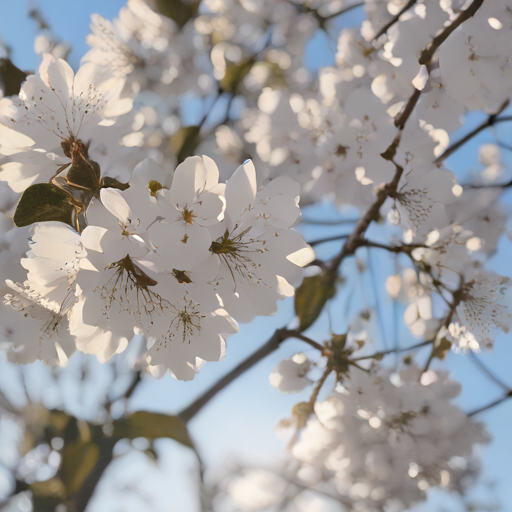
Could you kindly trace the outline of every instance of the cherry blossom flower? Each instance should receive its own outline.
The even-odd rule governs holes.
[[[8,280],[7,284],[13,291],[4,296],[4,305],[0,309],[0,320],[2,327],[2,341],[6,341],[9,345],[7,352],[9,360],[18,363],[27,364],[39,359],[51,365],[66,366],[69,357],[75,350],[75,343],[68,331],[67,306],[42,297],[36,292],[27,287],[21,286]]]
[[[311,366],[311,362],[305,354],[301,352],[288,359],[282,360],[275,368],[269,378],[271,385],[275,387],[279,392],[285,394],[299,392],[313,382],[306,376]]]
[[[300,279],[300,268],[314,259],[314,253],[298,233],[290,229],[300,214],[297,203],[299,188],[298,184],[285,177],[275,179],[258,192],[254,165],[249,161],[237,169],[226,185],[225,195],[226,205],[223,221],[209,228],[213,241],[210,247],[211,258],[215,261],[219,269],[219,273],[216,279],[215,286],[226,308],[235,319],[242,322],[248,322],[257,314],[270,315],[275,313],[277,309],[276,301],[294,294],[293,284]]]
[[[93,158],[101,161],[108,138],[117,132],[110,127],[117,117],[129,111],[132,103],[130,98],[119,99],[120,87],[111,89],[108,95],[95,87],[91,77],[92,70],[91,66],[82,66],[76,75],[65,61],[53,58],[46,53],[37,75],[29,76],[20,91],[19,97],[0,99],[0,123],[21,135],[12,135],[11,149],[8,162],[3,164],[0,178],[5,181],[17,192],[21,192],[31,183],[48,180],[69,164],[73,153],[78,151],[85,156],[89,154]]]
[[[478,344],[491,347],[498,330],[508,331],[512,323],[512,315],[508,310],[512,296],[510,290],[510,277],[502,276],[486,271],[474,272],[469,273],[470,280],[463,286],[460,303],[456,310],[462,324],[465,328],[466,336],[472,335]]]

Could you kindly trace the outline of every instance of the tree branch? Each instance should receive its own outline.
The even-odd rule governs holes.
[[[512,120],[512,116],[505,116],[501,118],[496,117],[509,105],[509,100],[504,102],[496,113],[489,115],[488,119],[473,130],[461,139],[445,150],[434,162],[434,163],[438,164],[442,162],[461,147],[474,137],[487,128],[492,126],[498,123]]]
[[[378,248],[386,250],[393,253],[403,253],[410,254],[413,249],[420,248],[426,248],[427,246],[423,244],[405,244],[387,245],[372,241],[368,240],[364,240],[361,244],[361,246],[372,248]]]
[[[463,285],[462,278],[458,290],[452,292],[452,302],[449,309],[444,321],[437,334],[433,340],[435,342],[442,328],[448,328],[451,322],[456,310],[462,299]],[[427,361],[422,373],[424,373],[428,370],[430,365],[432,361],[436,355],[436,346],[434,342],[431,353]]]
[[[325,347],[308,337],[304,335],[299,331],[287,331],[287,337],[291,337],[299,339],[307,343],[318,350],[322,352],[326,352],[326,347]]]
[[[188,422],[213,398],[221,391],[237,378],[251,368],[268,355],[277,350],[281,343],[283,341],[291,336],[290,332],[286,329],[277,329],[267,342],[228,373],[192,403],[178,414],[184,422]]]
[[[508,392],[510,388],[495,375],[487,367],[476,355],[473,351],[470,351],[469,356],[475,364],[477,366],[487,375],[487,377],[500,387],[505,391]]]
[[[392,354],[405,352],[410,351],[427,346],[433,343],[435,340],[427,340],[420,343],[407,347],[400,348],[397,350],[396,348],[375,353],[371,355],[358,357],[350,360],[352,361],[360,361],[370,359],[379,359],[387,355]]]
[[[348,6],[336,12],[322,17],[325,20],[329,20],[349,12],[354,9],[365,5],[365,4],[364,0],[363,2],[359,2]]]
[[[374,41],[378,39],[383,35],[394,25],[398,22],[400,17],[408,10],[413,7],[417,0],[409,0],[404,6],[388,23],[384,25],[374,37],[373,39]]]
[[[472,4],[465,10],[460,12],[456,19],[448,26],[446,27],[436,36],[432,40],[422,51],[418,60],[421,65],[427,65],[432,59],[436,51],[439,47],[451,34],[458,27],[464,22],[474,15],[481,6],[484,0],[473,0]]]
[[[359,2],[348,6],[334,13],[329,14],[325,16],[321,15],[318,9],[309,7],[305,5],[300,5],[288,0],[290,4],[294,6],[299,12],[306,14],[311,14],[319,23],[322,29],[325,22],[339,16],[351,11],[352,10],[359,7],[364,6],[365,2]]]
[[[393,180],[389,183],[381,187],[377,193],[377,198],[375,202],[363,216],[359,220],[356,224],[354,230],[348,238],[341,251],[331,262],[331,273],[336,274],[339,267],[345,258],[350,255],[354,254],[359,247],[364,244],[364,235],[370,224],[379,218],[380,209],[386,200],[391,194],[396,192],[399,182],[403,172],[403,167],[396,165],[397,169]]]
[[[406,104],[401,114],[395,119],[394,123],[397,128],[403,129],[407,120],[410,116],[418,101],[421,95],[421,91],[415,88],[412,94]]]
[[[467,414],[470,417],[490,409],[504,402],[508,399],[512,397],[512,390],[510,391],[500,398],[486,405]]]
[[[327,226],[331,226],[349,224],[356,224],[359,219],[351,219],[329,220],[322,220],[302,218],[300,222],[302,224],[320,225]]]
[[[311,415],[314,411],[314,407],[317,400],[320,392],[322,388],[330,374],[334,371],[332,367],[328,364],[319,380],[315,384],[313,391],[308,402],[311,409]]]
[[[350,235],[346,234],[347,235],[339,235],[330,237],[322,238],[324,239],[319,239],[308,242],[307,243],[311,246],[313,246],[333,241],[337,241],[341,240],[348,239]]]

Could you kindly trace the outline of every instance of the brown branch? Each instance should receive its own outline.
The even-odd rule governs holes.
[[[509,181],[504,183],[494,183],[480,184],[476,184],[464,185],[464,188],[471,189],[497,189],[501,188],[503,189],[507,188],[512,187],[512,180]]]
[[[345,234],[347,235],[340,235],[329,237],[327,237],[322,239],[312,240],[314,241],[306,242],[311,246],[313,246],[333,241],[337,241],[347,239],[351,235]]]
[[[290,330],[284,328],[276,330],[269,340],[256,351],[245,359],[187,407],[178,414],[184,422],[188,422],[213,398],[226,387],[237,378],[280,347],[281,342],[289,338],[297,338],[307,343],[322,352],[325,352],[326,348],[313,340],[305,336],[298,330]]]
[[[430,355],[427,361],[422,373],[424,373],[428,370],[431,363],[436,355],[436,348],[435,341],[441,330],[441,328],[448,328],[450,324],[455,313],[456,309],[462,300],[463,296],[463,282],[461,278],[461,282],[458,290],[452,292],[452,302],[450,306],[449,310],[442,325],[437,334],[434,338],[434,344]]]
[[[315,219],[301,218],[300,223],[303,224],[319,225],[326,226],[334,226],[348,224],[356,224],[359,219],[351,219],[329,220],[319,220]]]
[[[497,112],[488,116],[488,119],[481,124],[461,139],[445,150],[434,162],[434,163],[438,164],[442,162],[470,140],[484,130],[498,123],[508,121],[512,121],[512,116],[497,117],[509,104],[509,100],[506,100],[501,106]]]
[[[278,349],[282,341],[290,337],[290,332],[286,329],[277,329],[267,342],[256,351],[244,360],[224,376],[215,384],[199,397],[194,402],[184,409],[178,414],[184,422],[188,422],[214,397],[237,378],[251,368],[268,355]]]
[[[364,240],[360,245],[363,246],[373,248],[378,248],[386,250],[393,253],[403,253],[410,254],[413,249],[420,248],[426,248],[427,246],[423,244],[407,244],[387,245],[372,241],[368,240]]]
[[[421,95],[421,91],[415,88],[413,93],[410,97],[405,106],[401,114],[395,119],[394,123],[397,128],[403,129],[407,120],[410,116],[416,105]]]
[[[397,165],[395,176],[391,182],[382,186],[377,193],[377,199],[369,209],[359,220],[356,224],[354,230],[347,240],[339,254],[331,261],[331,274],[336,275],[338,268],[346,257],[354,254],[357,249],[364,244],[364,235],[370,224],[378,219],[380,213],[380,209],[386,200],[391,194],[396,193],[400,179],[403,173],[403,168]]]
[[[470,417],[490,409],[504,402],[510,398],[512,397],[512,389],[505,394],[505,395],[498,399],[486,405],[467,414]]]
[[[290,0],[288,0],[290,4],[294,6],[300,13],[307,14],[311,14],[319,23],[323,29],[325,22],[339,16],[351,11],[352,10],[359,7],[364,6],[365,2],[359,2],[348,6],[334,13],[324,16],[320,14],[318,9],[309,7],[305,5],[296,4]]]
[[[432,40],[422,51],[418,60],[421,65],[427,65],[432,59],[436,51],[440,46],[451,34],[451,33],[463,23],[474,15],[482,5],[484,0],[473,0],[472,4],[465,10],[460,12],[456,19],[448,26],[446,27],[436,36]]]
[[[349,12],[354,9],[365,5],[365,4],[364,0],[363,2],[359,2],[348,6],[334,13],[324,16],[322,16],[323,20],[329,20]]]
[[[386,24],[380,29],[373,39],[374,41],[378,39],[383,35],[394,25],[398,22],[400,17],[408,10],[413,7],[417,0],[409,0],[405,6]]]
[[[507,392],[509,391],[510,387],[503,382],[492,372],[487,367],[476,355],[473,351],[470,351],[469,356],[475,364],[475,365],[479,367],[482,372],[487,375],[487,377],[500,387]]]
[[[366,356],[362,356],[355,358],[351,359],[351,361],[360,361],[370,359],[379,359],[387,355],[392,354],[400,353],[410,351],[427,346],[433,343],[435,340],[427,340],[420,343],[407,347],[396,349],[396,348],[383,351],[379,352]]]
[[[287,337],[291,337],[299,339],[307,343],[318,350],[322,352],[326,352],[326,347],[323,346],[317,342],[308,337],[304,335],[299,331],[287,331]]]

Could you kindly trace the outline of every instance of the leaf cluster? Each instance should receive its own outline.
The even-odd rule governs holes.
[[[51,410],[47,415],[39,437],[29,433],[25,443],[26,449],[31,449],[42,443],[50,444],[54,438],[61,438],[64,444],[60,450],[61,462],[56,474],[47,480],[26,484],[22,481],[17,482],[18,491],[31,490],[34,508],[38,512],[54,512],[56,506],[63,503],[70,510],[83,510],[89,497],[99,478],[108,464],[112,461],[114,445],[122,439],[146,438],[150,443],[150,447],[145,451],[152,460],[157,460],[157,455],[152,446],[154,440],[160,438],[168,438],[194,450],[194,446],[183,421],[177,416],[140,411],[109,423],[99,424],[78,419],[63,411]]]

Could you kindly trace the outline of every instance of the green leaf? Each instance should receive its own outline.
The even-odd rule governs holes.
[[[0,87],[4,92],[4,96],[11,96],[19,94],[22,83],[26,80],[27,74],[18,68],[7,58],[0,58]]]
[[[127,183],[123,183],[114,178],[113,178],[106,176],[101,180],[101,187],[99,188],[114,188],[123,191],[129,188],[131,184]]]
[[[26,189],[19,200],[13,219],[16,226],[19,227],[27,226],[36,222],[55,221],[59,221],[73,226],[72,217],[75,207],[70,201],[70,196],[67,192],[56,186],[50,183],[43,183],[33,185]]]
[[[53,478],[49,480],[30,484],[29,489],[32,495],[33,509],[38,512],[54,512],[57,506],[65,501],[67,497],[66,490],[61,480]]]
[[[184,2],[180,0],[155,0],[155,7],[161,14],[173,20],[181,28],[194,16],[197,14],[200,3],[201,0],[197,0],[190,2]]]
[[[171,149],[175,154],[179,163],[183,162],[187,157],[192,155],[196,147],[199,145],[200,139],[199,135],[200,127],[195,125],[185,127],[181,127],[170,139],[170,145]]]
[[[253,57],[238,64],[227,63],[224,77],[220,80],[220,87],[223,91],[231,93],[235,93],[239,85],[252,68],[254,64],[255,60]]]
[[[448,353],[452,346],[452,343],[445,337],[443,337],[443,338],[437,341],[434,348],[432,356],[433,358],[437,358],[441,360],[445,358],[447,353]]]
[[[138,411],[123,419],[114,422],[114,436],[120,439],[124,438],[133,439],[141,437],[151,440],[159,438],[170,438],[188,447],[193,448],[193,444],[189,436],[185,423],[177,416],[142,411]]]
[[[100,455],[100,450],[98,445],[91,441],[85,441],[80,438],[78,438],[67,444],[62,453],[61,477],[67,492],[68,496],[71,496],[79,491],[87,477],[94,469]]]
[[[66,176],[68,184],[77,188],[90,190],[93,196],[97,196],[100,189],[100,183],[101,173],[99,165],[95,162],[84,158],[77,158],[75,163],[73,163]]]
[[[303,331],[313,324],[320,314],[327,301],[334,296],[335,290],[335,286],[330,274],[320,274],[304,278],[303,282],[300,287],[296,290],[295,297],[295,311],[300,321],[300,327]]]

